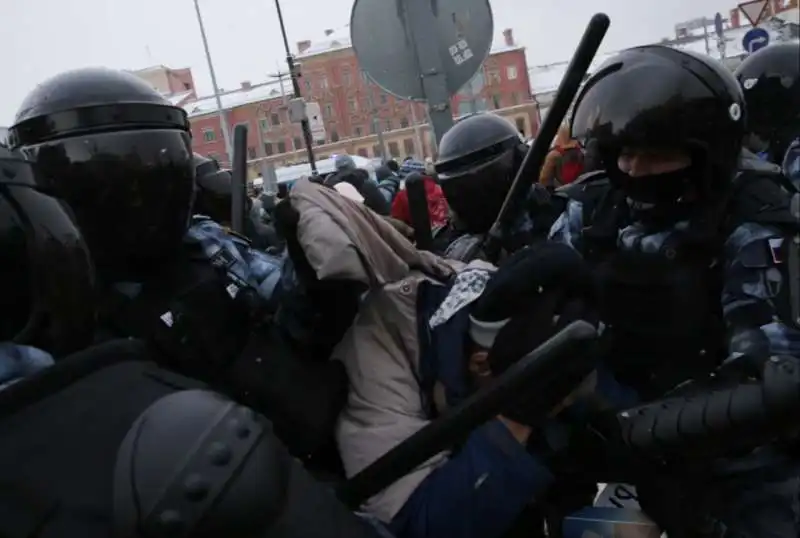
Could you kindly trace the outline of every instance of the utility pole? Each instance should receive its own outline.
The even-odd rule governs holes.
[[[228,162],[229,166],[233,166],[233,154],[228,125],[226,115],[222,105],[219,89],[211,57],[206,34],[201,13],[198,2],[198,0],[194,0],[194,4],[209,70],[217,106],[217,111],[220,119],[220,123],[226,152],[228,157]]]
[[[377,109],[375,108],[373,95],[374,87],[369,81],[365,73],[362,72],[362,79],[365,84],[367,92],[367,100],[374,133],[377,135],[378,145],[380,149],[380,156],[383,163],[387,162],[385,141],[383,135],[383,130],[378,113]]]
[[[411,119],[413,128],[414,136],[414,149],[416,154],[418,158],[424,158],[424,144],[422,140],[418,123],[416,112],[416,104],[414,101],[410,101],[409,104],[411,111]]]
[[[288,72],[292,82],[294,98],[301,99],[302,95],[296,67],[293,56],[290,49],[281,9],[280,0],[275,0],[275,5],[285,49]],[[317,174],[317,170],[313,150],[313,139],[308,118],[304,118],[301,123],[304,141],[306,146],[307,154],[310,167],[313,174]]]

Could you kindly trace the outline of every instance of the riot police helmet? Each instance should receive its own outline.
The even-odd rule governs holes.
[[[193,212],[211,217],[215,221],[222,223],[230,223],[232,210],[232,177],[230,171],[221,169],[217,161],[195,153],[193,159],[195,167],[197,189]]]
[[[434,169],[451,210],[456,214],[458,222],[470,233],[484,233],[488,231],[497,216],[527,149],[514,125],[502,117],[488,113],[480,113],[463,118],[444,134],[439,144],[439,155]]]
[[[758,138],[752,142],[761,146],[751,148],[758,150],[767,150],[774,162],[780,163],[790,143],[800,134],[800,44],[795,42],[777,44],[766,47],[748,56],[739,66],[734,73],[742,87],[747,104],[747,133]]]
[[[95,329],[94,292],[94,271],[87,248],[66,207],[52,194],[32,163],[19,153],[0,147],[0,248],[2,255],[0,266],[0,295],[3,299],[3,313],[0,317],[0,342],[8,341],[40,348],[57,356],[79,350],[91,343]]]
[[[56,75],[37,86],[25,99],[10,130],[11,146],[22,150],[37,162],[48,189],[69,205],[92,253],[100,278],[109,281],[131,280],[140,281],[159,269],[165,258],[174,254],[188,226],[194,194],[194,168],[192,160],[190,129],[186,111],[170,104],[159,92],[133,74],[102,68],[84,68]]]
[[[646,205],[665,207],[690,200],[697,201],[713,197],[728,186],[735,172],[744,137],[745,105],[742,91],[733,75],[718,62],[708,57],[663,46],[654,45],[631,48],[608,59],[586,82],[578,95],[571,120],[572,136],[584,146],[592,139],[611,181],[623,189],[628,198]]]

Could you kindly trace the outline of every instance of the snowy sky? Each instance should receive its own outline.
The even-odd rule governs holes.
[[[93,65],[124,69],[137,69],[160,63],[174,68],[191,67],[200,93],[208,96],[212,90],[192,0],[0,0],[4,49],[9,58],[0,90],[0,125],[9,125],[22,99],[37,83],[64,70]],[[719,10],[725,17],[737,0],[491,0],[497,40],[504,28],[513,28],[517,41],[527,47],[528,62],[531,66],[568,59],[591,15],[598,10],[607,13],[613,22],[602,49],[611,50],[652,42],[673,35],[676,23],[702,16],[713,17]],[[273,0],[199,0],[219,84],[223,88],[234,89],[243,81],[262,82],[283,63],[285,56]],[[320,40],[326,28],[340,28],[348,23],[353,0],[282,0],[282,6],[290,44],[293,50],[297,41],[305,39]]]

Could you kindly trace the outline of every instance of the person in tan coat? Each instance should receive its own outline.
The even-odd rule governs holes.
[[[502,323],[471,319],[469,306],[480,297],[496,268],[484,262],[461,263],[418,250],[388,222],[358,202],[346,198],[335,191],[301,180],[291,189],[288,200],[294,213],[293,243],[302,249],[303,262],[317,280],[359,282],[368,290],[361,297],[357,316],[330,356],[344,365],[349,382],[347,401],[337,420],[335,436],[347,477],[353,476],[421,429],[450,405],[455,405],[471,392],[466,378],[482,378],[492,357],[488,350]],[[367,501],[362,508],[388,526],[397,538],[491,538],[501,536],[526,504],[549,486],[554,477],[544,462],[524,449],[531,429],[517,419],[500,416],[477,429],[457,451],[439,453]]]

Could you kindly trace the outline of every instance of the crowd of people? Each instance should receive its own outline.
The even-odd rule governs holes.
[[[388,161],[372,178],[346,155],[337,156],[333,175],[300,179],[289,188],[249,198],[244,230],[232,230],[232,174],[193,152],[187,114],[131,74],[96,68],[65,72],[42,83],[25,99],[0,153],[0,294],[6,302],[0,322],[0,495],[0,535],[48,538],[95,537],[448,538],[569,538],[564,518],[593,503],[599,482],[624,481],[636,486],[642,511],[670,538],[793,538],[800,535],[800,265],[800,189],[800,46],[795,43],[766,46],[732,73],[711,58],[656,45],[619,52],[589,77],[541,170],[504,220],[498,249],[483,248],[529,148],[511,123],[485,112],[461,119],[441,138],[435,160]],[[340,486],[513,371],[520,360],[578,321],[592,328],[593,337],[550,376],[529,382],[498,414],[353,506]],[[408,181],[423,182],[433,245],[417,249]],[[712,403],[699,414],[686,411],[705,399]],[[761,396],[740,400],[734,391]]]

